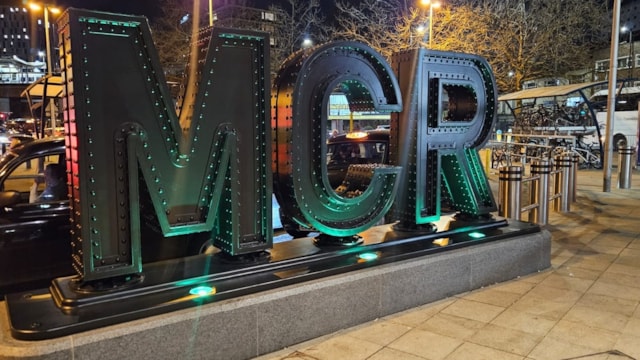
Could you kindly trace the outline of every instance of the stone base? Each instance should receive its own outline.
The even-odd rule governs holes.
[[[0,306],[0,325],[2,329],[0,344],[0,359],[139,359],[143,358],[164,359],[246,359],[272,352],[288,346],[401,311],[485,286],[550,268],[550,233],[544,230],[536,233],[528,234],[364,269],[191,308],[181,310],[49,340],[31,341],[16,340],[11,337],[6,307]]]

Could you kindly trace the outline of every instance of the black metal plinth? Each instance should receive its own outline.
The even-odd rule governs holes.
[[[261,256],[259,261],[231,261],[221,254],[203,255],[160,262],[146,265],[137,282],[116,291],[77,291],[77,279],[70,277],[54,279],[50,288],[8,295],[6,299],[12,334],[15,338],[23,340],[36,340],[53,338],[176,310],[227,299],[359,269],[492,241],[540,232],[540,226],[521,222],[507,222],[500,218],[473,224],[444,216],[438,228],[447,229],[434,233],[409,237],[404,233],[393,232],[390,225],[373,228],[361,234],[363,241],[360,245],[324,248],[315,246],[312,238],[304,238],[275,244],[268,257]]]

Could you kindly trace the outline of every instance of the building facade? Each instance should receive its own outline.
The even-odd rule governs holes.
[[[31,115],[26,100],[20,97],[26,86],[39,79],[46,74],[46,58],[43,13],[30,10],[20,1],[10,1],[0,4],[0,112],[6,116],[17,117],[26,117]],[[52,45],[56,44],[55,32],[52,28]]]
[[[14,55],[24,60],[28,60],[31,52],[31,27],[29,14],[26,8],[15,6],[0,6],[0,57],[7,58],[12,58]]]
[[[620,31],[617,63],[617,77],[620,79],[636,79],[640,78],[640,0],[626,0],[621,3],[620,22]],[[593,81],[599,81],[608,79],[610,64],[610,49],[606,48],[599,51],[594,54],[594,64]]]

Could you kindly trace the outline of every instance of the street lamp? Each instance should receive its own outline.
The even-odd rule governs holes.
[[[209,26],[212,27],[215,19],[215,16],[213,4],[213,0],[208,0],[209,16]]]
[[[626,26],[624,26],[620,29],[622,34],[628,32],[629,34],[628,47],[629,45],[629,59],[630,63],[629,68],[629,79],[631,79],[633,75],[632,75],[635,64],[635,61],[633,51],[633,41],[632,36],[633,32],[632,29]]]
[[[442,4],[438,1],[425,0],[421,0],[421,4],[424,8],[428,6],[429,10],[429,42],[428,46],[431,50],[432,47],[433,29],[433,9],[435,8],[439,8]]]
[[[309,37],[305,37],[303,40],[302,45],[303,48],[308,48],[312,46],[313,46],[313,42]]]
[[[415,29],[415,33],[419,36],[414,36],[414,32],[412,29],[410,32],[410,46],[413,47],[417,42],[417,47],[421,47],[420,42],[425,39],[424,38],[426,31],[426,26],[423,24],[419,24]],[[416,42],[414,38],[418,39]]]
[[[49,19],[49,12],[56,14],[60,13],[60,9],[46,5],[43,5],[35,3],[29,3],[29,8],[33,10],[38,11],[43,10],[44,17],[45,43],[46,48],[47,68],[47,74],[52,75],[51,54],[51,50],[50,33],[49,26],[50,28]]]
[[[516,75],[515,71],[511,70],[509,71],[508,71],[507,75],[509,79],[509,87],[513,89],[509,89],[517,92],[517,88],[515,82],[515,75]]]
[[[50,35],[49,12],[56,14],[60,13],[60,9],[46,5],[37,4],[32,2],[33,3],[29,3],[29,8],[36,11],[43,10],[44,18],[44,24],[47,67],[47,76],[52,77],[52,60]],[[50,119],[52,130],[56,127],[55,119],[55,105],[53,99],[49,99],[49,105]],[[41,127],[41,136],[44,136],[45,119],[44,121],[44,111],[42,112]],[[43,102],[45,99],[43,96]]]

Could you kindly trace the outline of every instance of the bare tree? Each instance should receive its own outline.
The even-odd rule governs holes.
[[[597,0],[479,0],[472,2],[461,1],[442,12],[434,23],[435,33],[434,48],[468,52],[470,44],[473,48],[473,52],[486,58],[492,66],[500,89],[504,91],[513,91],[521,88],[523,81],[544,77],[564,77],[566,73],[573,70],[593,68],[591,56],[594,50],[606,46],[609,14],[605,3]]]
[[[399,0],[363,0],[356,4],[348,1],[340,1],[336,2],[337,15],[336,19],[337,27],[334,37],[338,39],[352,40],[367,44],[388,59],[395,52],[400,51],[419,44],[418,35],[413,33],[412,29],[419,19],[419,12],[414,8],[409,7],[405,1]]]
[[[362,0],[358,5],[343,1],[338,1],[338,36],[366,43],[388,58],[394,52],[419,45],[427,47],[428,39],[425,27],[431,25],[433,29],[432,47],[439,50],[456,51],[477,54],[486,58],[492,66],[500,89],[510,91],[521,88],[523,81],[543,77],[562,77],[569,71],[593,67],[590,55],[595,49],[606,46],[609,14],[605,1],[591,0],[447,0],[441,8],[433,11],[431,20],[427,10],[410,1],[396,0]]]
[[[154,21],[151,25],[154,42],[159,55],[160,61],[166,75],[169,80],[175,80],[181,78],[188,60],[191,34],[191,15],[192,9],[182,5],[179,1],[171,0],[161,0],[159,6],[161,14]]]
[[[273,40],[273,50],[271,54],[272,68],[277,69],[288,56],[303,47],[303,41],[307,39],[314,44],[319,44],[330,40],[332,29],[322,11],[319,0],[287,0],[287,5],[283,6],[275,5],[270,7],[270,11],[276,15],[273,31],[271,33]]]

